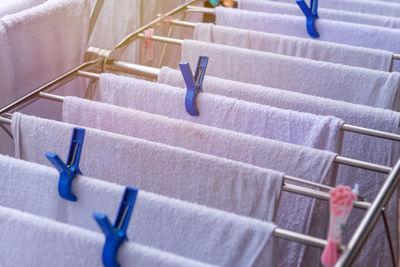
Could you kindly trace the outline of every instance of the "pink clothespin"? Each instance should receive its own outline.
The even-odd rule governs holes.
[[[165,25],[169,27],[170,27],[171,23],[173,19],[173,17],[169,16],[164,15],[166,14],[158,14],[157,16],[162,19],[156,24],[159,25]]]
[[[153,59],[154,57],[154,44],[150,37],[152,37],[154,33],[154,29],[151,28],[144,31],[144,36],[142,50],[142,58],[143,62],[147,62]]]
[[[339,185],[334,189],[330,191],[330,222],[328,238],[328,243],[323,252],[321,256],[321,261],[324,266],[329,267],[334,266],[337,261],[339,257],[338,249],[341,243],[342,233],[358,193],[358,184],[356,184],[353,192],[350,187],[341,185]]]

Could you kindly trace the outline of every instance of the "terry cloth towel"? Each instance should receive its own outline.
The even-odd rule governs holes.
[[[332,117],[319,116],[280,109],[239,100],[205,93],[199,94],[196,101],[197,106],[200,111],[200,116],[190,116],[186,111],[184,103],[185,92],[180,89],[157,83],[111,74],[102,74],[100,78],[100,96],[103,102],[136,109],[173,118],[180,119],[216,127],[245,133],[267,138],[335,152],[339,152],[341,144],[341,129],[342,121]]]
[[[72,97],[68,97],[64,99],[63,110],[63,120],[70,123],[86,127],[90,127],[171,145],[244,162],[265,168],[271,168],[298,177],[304,177],[308,180],[322,184],[335,185],[335,177],[332,173],[332,164],[336,154],[329,152],[258,137],[241,133],[165,117],[153,114]],[[275,221],[282,228],[325,238],[329,215],[328,211],[327,202],[323,203],[311,198],[285,192],[281,196],[279,207]],[[293,255],[299,255],[305,246],[295,242],[280,240],[282,249],[279,254],[282,258],[289,252]],[[299,218],[308,218],[306,219],[299,222]],[[325,215],[326,221],[320,218]]]
[[[318,7],[318,15],[320,18],[339,21],[343,21],[362,24],[393,28],[400,28],[400,19],[394,17],[370,14],[341,10],[336,8],[332,9]],[[292,1],[289,3],[284,3],[276,1],[252,0],[242,0],[240,3],[242,9],[263,12],[280,14],[291,15],[295,15],[305,17],[298,5]]]
[[[203,85],[203,90],[206,92],[233,97],[266,105],[296,110],[302,112],[308,112],[320,115],[333,115],[344,120],[346,123],[393,133],[398,133],[398,127],[400,120],[400,114],[397,112],[318,97],[272,88],[265,87],[206,76]],[[387,166],[392,166],[399,159],[398,143],[386,140],[348,132],[344,132],[344,137],[341,155]],[[386,175],[357,168],[347,167],[340,164],[338,172],[337,184],[344,184],[352,186],[356,183],[360,184],[360,194],[370,202],[374,199],[384,180]],[[381,221],[377,226],[377,230],[372,233],[362,252],[360,259],[365,257],[378,244],[382,249],[380,254],[390,261],[389,249],[387,241],[381,237],[385,235],[385,230]],[[181,73],[179,71],[163,67],[158,77],[159,82],[179,87],[184,84]],[[398,240],[398,214],[397,191],[393,197],[387,210],[387,214],[392,226],[391,233],[393,240]],[[346,226],[345,236],[346,241],[354,231],[365,211],[354,209]],[[285,266],[294,266],[292,262]],[[376,252],[372,256],[378,258]]]
[[[218,26],[211,24],[198,23],[195,28],[193,39],[200,41],[227,45],[274,53],[335,63],[384,71],[389,71],[392,59],[392,53],[387,51],[358,47],[327,42],[276,34],[253,31],[222,26]]]
[[[87,38],[90,13],[90,5],[88,0],[51,0],[27,10],[17,13],[5,16],[1,19],[7,34],[14,74],[16,83],[15,90],[16,97],[20,97],[79,65],[82,61],[87,45]],[[50,118],[59,118],[61,113],[59,104],[47,101],[43,102],[39,100],[25,109],[26,112]],[[58,94],[79,95],[83,95],[83,80],[77,79],[60,88]]]
[[[140,190],[136,199],[127,233],[129,241],[167,251],[171,253],[221,266],[274,266],[270,261],[272,256],[266,252],[272,252],[275,238],[270,237],[275,228],[274,224],[236,215],[218,210],[153,194]],[[0,194],[8,196],[0,199],[2,205],[9,205],[14,208],[59,221],[100,232],[100,228],[92,217],[93,211],[107,214],[112,222],[116,216],[125,187],[118,185],[82,176],[77,177],[73,183],[73,190],[77,195],[78,201],[74,203],[60,198],[57,191],[59,175],[55,169],[40,165],[11,158],[0,157],[1,175],[0,183],[3,185]],[[261,263],[254,264],[257,260],[265,260]]]
[[[21,11],[29,9],[33,7],[41,4],[45,2],[47,0],[28,0],[8,1],[7,0],[0,3],[0,18],[4,17],[6,15],[17,13]]]
[[[199,55],[206,55],[210,57],[206,74],[212,76],[287,90],[344,101],[357,104],[393,109],[396,102],[395,98],[400,84],[400,73],[392,73],[312,60],[304,58],[300,58],[223,45],[202,42],[190,40],[184,40],[182,48],[182,62],[189,62],[191,66],[196,66]]]
[[[119,1],[106,0],[104,2],[98,18],[89,41],[89,46],[108,49],[112,49],[128,35],[136,30],[140,25],[140,12],[141,8],[140,4],[141,0],[117,0]],[[137,46],[135,42],[124,51],[122,59],[126,61],[133,62],[137,62],[136,52]]]
[[[381,2],[375,1],[353,0],[335,0],[333,1],[322,1],[318,3],[318,8],[326,8],[336,10],[342,10],[361,13],[366,14],[372,14],[384,16],[398,17],[398,14],[400,14],[400,6],[396,3]],[[274,0],[274,1],[290,3],[295,4],[292,0]],[[242,1],[249,1],[247,0],[239,0]]]
[[[57,222],[52,220],[16,210],[0,206],[0,228],[4,230],[0,232],[0,266],[12,266],[102,266],[102,261],[101,257],[104,244],[104,235],[66,224]],[[163,266],[167,267],[182,266],[192,266],[205,267],[210,265],[208,265],[149,247],[130,242],[126,242],[120,248],[118,254],[118,260],[121,266]],[[26,198],[26,205],[30,200]],[[92,215],[87,214],[88,217]]]
[[[80,168],[85,175],[136,188],[235,213],[268,221],[272,221],[278,204],[282,181],[282,173],[257,167],[247,164],[179,148],[89,128],[86,131],[83,150],[80,161]],[[69,148],[73,125],[14,113],[12,127],[16,149],[16,157],[22,159],[46,165],[52,166],[44,155],[48,151],[63,157],[67,157]]]
[[[369,48],[385,50],[394,53],[400,53],[400,48],[397,41],[400,40],[400,30],[396,29],[365,25],[340,21],[336,21],[324,19],[317,19],[316,26],[320,35],[318,40],[358,46]],[[280,34],[289,35],[306,38],[310,38],[307,32],[304,17],[250,11],[217,7],[216,10],[216,24],[220,25]],[[394,70],[400,70],[400,64],[395,60]],[[381,38],[374,38],[378,36]]]

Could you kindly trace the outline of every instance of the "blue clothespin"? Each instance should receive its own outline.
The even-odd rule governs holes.
[[[72,193],[71,189],[72,181],[78,174],[82,174],[79,168],[79,162],[85,133],[85,129],[81,128],[74,128],[73,131],[67,163],[66,164],[55,154],[47,152],[45,155],[54,166],[60,173],[60,177],[58,187],[59,195],[63,198],[72,201],[77,201],[77,197]]]
[[[193,116],[200,116],[196,106],[196,98],[198,93],[203,91],[202,89],[202,85],[204,78],[207,66],[208,60],[208,56],[200,56],[198,60],[196,71],[194,77],[189,64],[190,63],[184,62],[180,63],[179,65],[186,85],[187,89],[185,100],[185,106],[188,113]]]
[[[209,3],[213,6],[217,6],[219,4],[219,0],[209,0]]]
[[[296,2],[306,17],[306,25],[308,34],[313,38],[319,38],[319,34],[316,29],[315,24],[315,20],[319,18],[318,13],[317,15],[318,4],[318,0],[310,0],[310,8],[304,0],[296,0]]]
[[[138,192],[138,190],[133,188],[127,187],[125,190],[121,204],[114,225],[112,225],[105,214],[99,213],[94,213],[93,216],[99,225],[106,237],[105,245],[104,245],[102,253],[102,259],[104,266],[109,267],[119,267],[117,260],[118,249],[122,243],[128,239],[126,234],[130,219]]]

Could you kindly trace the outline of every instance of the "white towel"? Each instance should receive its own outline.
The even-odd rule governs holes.
[[[170,146],[88,128],[86,131],[83,150],[80,162],[81,170],[85,175],[180,199],[239,214],[269,221],[273,220],[275,208],[278,204],[283,174],[278,172],[257,167],[247,164]],[[52,166],[44,155],[47,151],[57,154],[64,159],[68,154],[73,125],[23,115],[19,113],[14,113],[12,123],[13,134],[16,147],[16,157],[26,160]]]
[[[400,30],[396,29],[365,25],[340,21],[336,21],[325,19],[317,19],[316,24],[317,31],[320,35],[319,40],[364,47],[369,48],[385,50],[394,53],[400,53],[400,48],[397,41],[400,40]],[[289,35],[306,38],[310,38],[306,29],[306,25],[304,17],[267,13],[217,7],[216,10],[216,24],[220,25],[260,31],[274,33]],[[394,65],[394,70],[400,70],[400,65],[397,59]],[[378,36],[381,38],[374,38]]]
[[[389,132],[398,133],[398,127],[400,120],[400,114],[397,112],[323,98],[282,90],[226,80],[209,76],[206,76],[203,85],[203,91],[237,98],[282,108],[286,108],[304,112],[308,112],[320,115],[333,115],[344,120],[346,123]],[[392,166],[399,159],[398,143],[386,140],[353,133],[345,132],[341,155],[387,166]],[[386,175],[341,165],[339,166],[337,184],[344,184],[352,186],[356,183],[360,183],[360,194],[370,201],[374,199],[382,184]],[[386,234],[382,222],[377,225],[378,229],[373,232],[361,254],[361,258],[372,252],[378,243],[381,248],[380,254],[385,256],[387,260],[390,260],[389,250],[387,241],[381,237]],[[392,198],[387,211],[391,226],[391,233],[393,240],[398,240],[398,201],[397,191]],[[162,68],[158,78],[159,82],[166,83],[173,86],[180,86],[184,83],[180,72],[169,68]],[[365,211],[353,210],[346,228],[346,239],[352,234]],[[374,252],[374,258],[378,258],[378,253]],[[394,248],[398,246],[397,241]]]
[[[373,1],[355,0],[336,0],[332,1],[330,0],[328,1],[322,1],[318,3],[318,8],[327,8],[335,10],[343,10],[362,13],[365,14],[372,14],[386,16],[398,17],[400,10],[400,6],[395,3]],[[295,4],[295,2],[291,0],[273,0],[275,1],[284,2],[288,3]],[[240,0],[241,2],[248,0]]]
[[[335,176],[332,172],[332,164],[336,154],[329,152],[258,137],[241,133],[175,119],[139,111],[81,99],[68,96],[64,101],[63,108],[63,121],[86,127],[98,128],[104,130],[184,148],[244,162],[266,168],[271,168],[296,177],[302,177],[311,181],[323,184],[335,184]],[[275,221],[282,228],[325,238],[327,221],[321,220],[321,216],[329,217],[327,206],[320,203],[316,207],[316,200],[311,198],[289,193],[282,193],[279,207]],[[285,247],[280,254],[282,258],[289,252],[293,255],[299,255],[303,245],[293,242],[289,244],[281,241]],[[299,221],[299,218],[310,218],[310,222],[304,219]],[[312,213],[319,218],[311,219]]]
[[[116,1],[110,0],[105,0],[89,41],[89,46],[108,49],[112,49],[124,39],[129,34],[133,32],[140,27],[140,13],[141,7],[140,0],[120,0]],[[136,52],[137,46],[135,41],[129,47],[129,48],[124,51],[122,59],[126,61],[133,62],[137,62],[137,56]]]
[[[352,46],[296,37],[241,29],[210,24],[197,23],[195,28],[193,39],[200,41],[209,42],[268,52],[311,59],[316,60],[372,69],[385,71],[389,71],[392,59],[392,53],[386,51]]]
[[[24,212],[0,206],[0,228],[4,230],[0,232],[0,265],[5,267],[8,266],[67,266],[102,266],[102,261],[101,257],[104,244],[104,235],[66,224],[61,223],[41,217],[32,215]],[[118,254],[118,260],[121,266],[166,266],[164,267],[187,266],[210,266],[202,263],[131,242],[127,242],[120,247]]]
[[[338,8],[329,9],[318,6],[318,15],[320,18],[339,21],[343,21],[362,24],[393,28],[400,28],[400,20],[396,17],[385,16],[372,14],[368,14],[337,9]],[[304,16],[301,10],[297,4],[292,4],[296,2],[294,0],[289,3],[280,2],[276,1],[254,0],[241,0],[241,9],[263,12],[280,14],[291,15]]]
[[[127,234],[129,240],[138,243],[187,257],[222,266],[273,266],[271,255],[275,238],[270,237],[276,225],[249,218],[149,193],[139,190],[130,221]],[[107,214],[112,222],[116,216],[125,187],[81,176],[77,177],[73,183],[73,188],[79,200],[75,203],[61,199],[58,195],[57,188],[59,174],[55,169],[23,161],[5,157],[0,157],[1,185],[0,195],[7,195],[0,198],[1,205],[5,205],[31,213],[93,230],[101,231],[92,217],[94,211]]]
[[[198,57],[205,55],[209,56],[209,60],[206,73],[210,75],[233,80],[304,93],[359,104],[392,109],[396,102],[395,98],[400,84],[400,73],[391,73],[318,61],[281,55],[222,45],[189,40],[185,40],[182,47],[182,61],[189,62],[191,66],[196,66]]]
[[[87,44],[87,39],[90,11],[90,5],[88,0],[51,0],[27,10],[17,13],[5,16],[1,19],[6,31],[10,49],[16,83],[15,93],[18,98],[79,65],[83,59]],[[60,106],[55,103],[48,101],[39,100],[35,103],[30,105],[25,111],[31,113],[50,118],[60,118]],[[58,90],[58,94],[79,95],[83,95],[83,91],[82,80],[77,79]]]
[[[1,18],[6,15],[12,14],[25,10],[29,9],[33,7],[41,4],[45,2],[47,0],[27,0],[9,1],[5,0],[7,1],[2,1],[0,4],[0,18]]]
[[[152,82],[110,74],[102,74],[100,78],[100,89],[102,102],[133,108],[152,113],[222,128],[300,145],[331,151],[338,152],[341,145],[341,129],[342,121],[332,117],[326,117],[280,109],[239,100],[204,93],[198,94],[196,102],[201,116],[190,116],[186,111],[184,103],[185,92],[180,89]]]

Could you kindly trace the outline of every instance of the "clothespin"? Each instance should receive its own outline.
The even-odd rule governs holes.
[[[155,49],[153,41],[151,39],[154,33],[154,29],[150,28],[151,29],[147,29],[143,32],[144,36],[142,51],[142,58],[144,62],[147,62],[153,59],[154,57],[154,51]]]
[[[217,6],[219,4],[219,0],[209,0],[209,3],[213,6]]]
[[[126,187],[119,209],[119,210],[113,226],[108,219],[107,215],[100,213],[94,213],[93,216],[99,225],[105,235],[106,239],[105,244],[103,248],[102,255],[102,259],[104,266],[109,267],[119,267],[117,260],[118,250],[122,243],[128,239],[126,234],[130,219],[133,209],[138,192],[138,190],[130,187]]]
[[[160,13],[156,15],[160,18],[160,21],[156,24],[159,25],[165,25],[169,27],[170,26],[173,19],[173,17],[171,16],[167,16],[164,14]]]
[[[318,13],[317,15],[318,4],[318,0],[310,0],[310,8],[304,0],[296,0],[296,2],[306,17],[306,26],[308,34],[313,38],[319,38],[319,34],[316,29],[315,24],[315,20],[319,18]]]
[[[208,56],[200,56],[197,65],[194,77],[189,64],[189,63],[185,62],[181,62],[179,65],[186,85],[187,89],[185,100],[185,106],[188,113],[193,116],[200,116],[196,106],[196,98],[198,93],[203,91],[202,89],[202,85],[204,78],[207,66],[208,60]]]
[[[330,221],[328,237],[328,243],[325,248],[321,256],[321,261],[325,267],[329,267],[334,266],[337,261],[339,257],[338,249],[341,243],[342,233],[346,224],[347,220],[349,216],[354,203],[357,197],[359,188],[358,183],[353,190],[347,186],[339,185],[334,189],[330,191]]]
[[[66,164],[60,159],[58,155],[51,153],[47,152],[45,155],[48,159],[60,173],[60,177],[59,181],[58,188],[59,195],[63,198],[67,200],[73,201],[77,201],[77,197],[72,193],[71,188],[73,179],[79,174],[83,174],[82,173],[79,168],[79,162],[85,133],[85,129],[81,128],[74,128],[68,156],[68,159]]]

